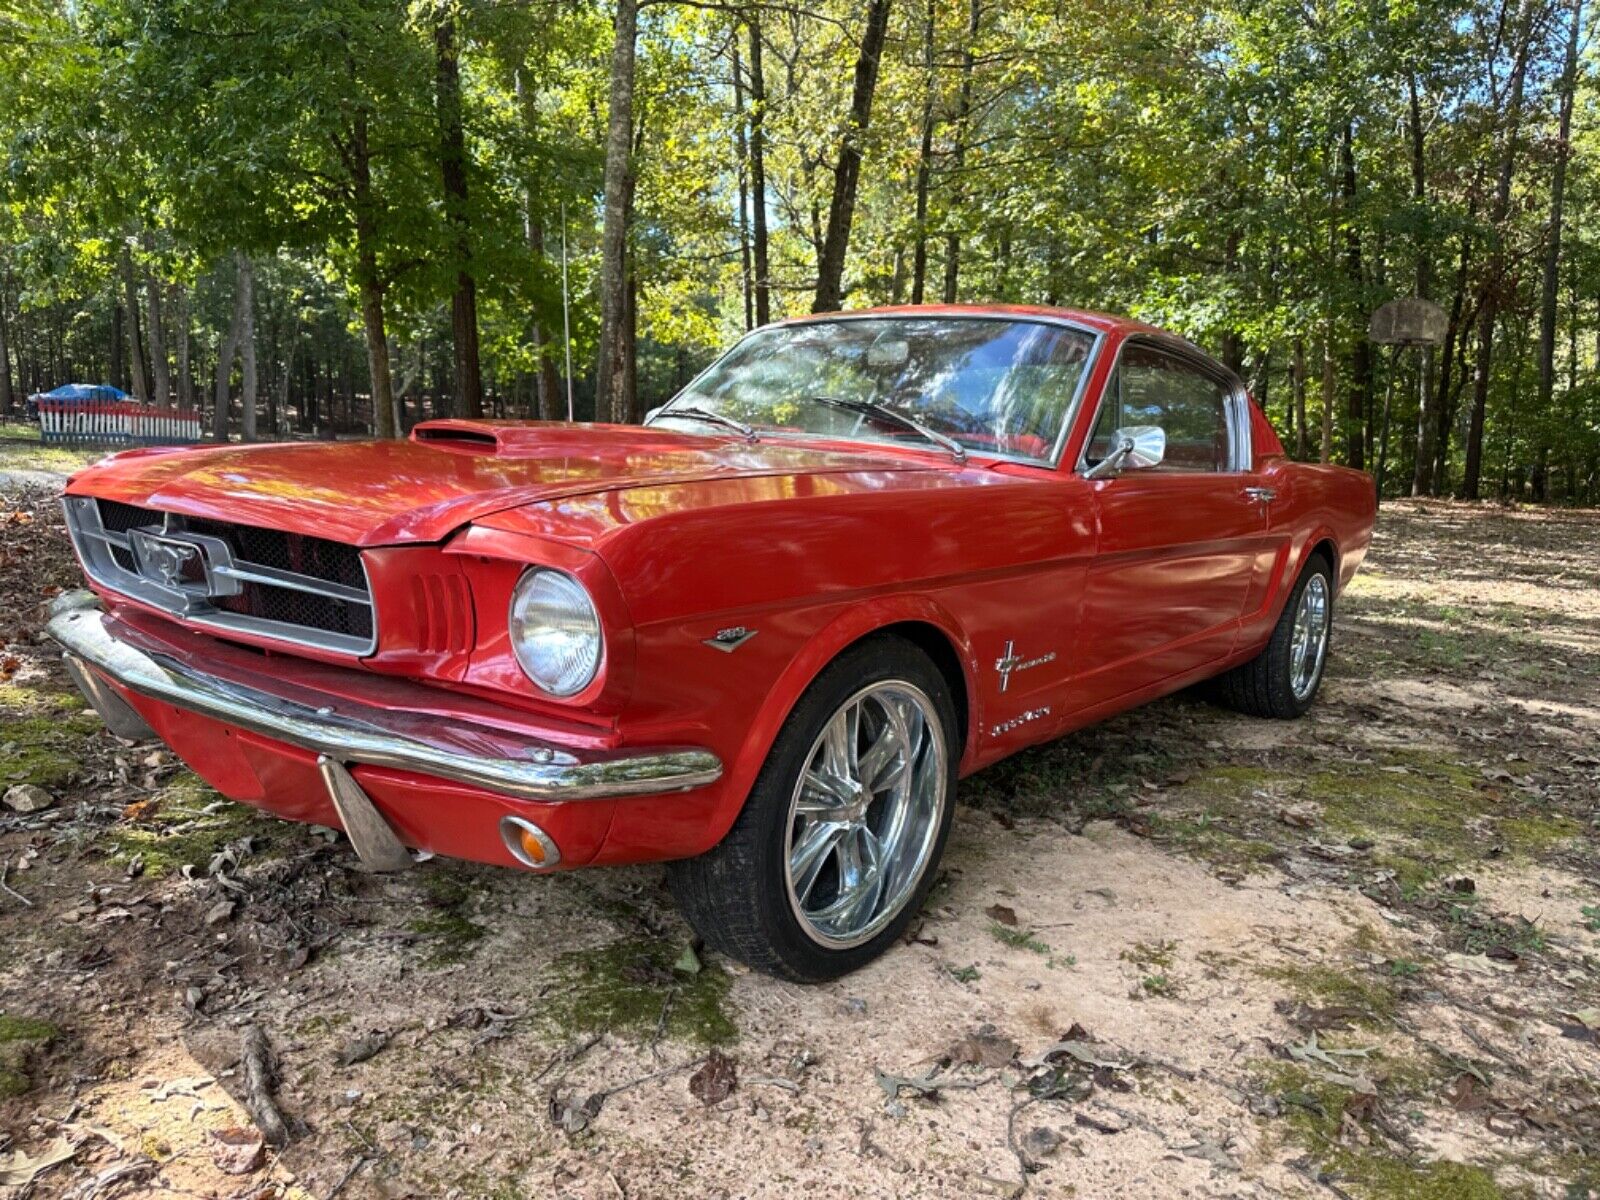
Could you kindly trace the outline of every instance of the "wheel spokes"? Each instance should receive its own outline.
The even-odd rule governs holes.
[[[936,714],[926,695],[900,680],[868,685],[840,706],[821,728],[793,790],[785,846],[786,875],[791,902],[810,936],[826,944],[854,944],[871,936],[903,909],[935,845],[945,806],[947,758]]]
[[[898,775],[903,763],[902,754],[905,744],[896,722],[892,721],[886,723],[874,742],[860,758],[856,777],[869,791],[877,792],[890,785]]]
[[[795,891],[802,904],[807,900],[823,868],[844,839],[849,827],[839,824],[818,821],[811,824],[805,829],[799,841],[795,844],[790,856],[790,871]]]
[[[869,829],[857,826],[837,844],[840,880],[838,895],[829,905],[815,914],[818,921],[832,927],[848,930],[864,924],[876,911],[881,896],[884,875],[881,860],[881,845]]]

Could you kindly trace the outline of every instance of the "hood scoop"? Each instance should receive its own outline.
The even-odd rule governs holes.
[[[597,431],[606,435],[611,446],[622,446],[632,453],[681,452],[686,442],[683,434],[665,430],[660,431],[640,426],[591,423],[441,418],[419,422],[410,433],[411,440],[434,448],[508,457],[552,456],[593,451]]]

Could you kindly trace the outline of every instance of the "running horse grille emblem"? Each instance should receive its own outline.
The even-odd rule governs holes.
[[[132,539],[136,547],[140,574],[151,581],[167,588],[176,590],[196,584],[206,585],[206,573],[201,548],[196,544],[147,535],[140,536],[142,531],[135,531]]]

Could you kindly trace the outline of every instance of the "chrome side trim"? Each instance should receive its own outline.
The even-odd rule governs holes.
[[[329,705],[311,705],[199,670],[166,655],[145,651],[113,634],[92,593],[77,593],[49,622],[46,631],[82,669],[91,668],[131,691],[345,763],[389,767],[458,782],[525,799],[550,802],[596,800],[688,790],[715,782],[723,772],[718,756],[702,748],[670,748],[583,755],[531,738],[514,753],[504,753],[503,731],[495,753],[485,744],[484,730],[465,721],[433,718],[420,721],[403,712],[360,706],[357,717],[337,712]]]
[[[219,631],[270,637],[291,643],[358,656],[373,654],[377,645],[377,615],[363,557],[361,561],[365,590],[311,576],[237,559],[222,539],[182,530],[181,516],[150,510],[153,523],[149,528],[120,532],[105,529],[95,496],[65,496],[62,500],[67,528],[88,576],[103,587],[164,610],[180,620]],[[372,636],[362,637],[228,611],[210,603],[212,597],[238,594],[246,581],[323,597],[368,609],[371,615]],[[181,534],[182,540],[206,549],[206,586],[168,586],[121,566],[111,551],[115,547],[138,559],[139,549],[134,534],[152,534],[151,541],[163,541],[162,533]]]

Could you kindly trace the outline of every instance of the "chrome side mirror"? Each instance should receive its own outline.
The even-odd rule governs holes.
[[[1166,441],[1164,430],[1155,425],[1121,427],[1114,432],[1111,439],[1112,450],[1084,474],[1087,479],[1100,479],[1112,476],[1124,470],[1147,469],[1158,465],[1164,460]]]

